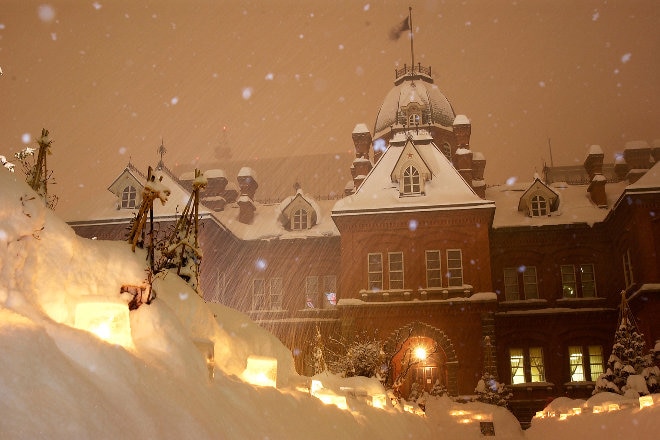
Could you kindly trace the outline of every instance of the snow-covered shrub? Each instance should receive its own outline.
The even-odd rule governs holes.
[[[477,396],[474,400],[484,403],[506,407],[507,407],[512,394],[506,387],[505,385],[497,381],[494,376],[486,372],[479,381],[475,389]]]
[[[379,377],[383,363],[384,355],[382,349],[382,343],[374,339],[365,337],[346,343],[339,343],[340,347],[345,350],[332,353],[332,359],[327,362],[329,370],[344,377],[360,376],[369,377]]]

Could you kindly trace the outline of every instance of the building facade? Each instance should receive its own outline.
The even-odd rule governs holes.
[[[611,166],[603,163],[603,153],[596,145],[587,152],[583,169],[547,169],[544,177],[510,185],[485,185],[486,158],[470,146],[471,123],[465,115],[458,115],[432,80],[430,68],[419,65],[397,70],[394,83],[377,114],[373,132],[360,122],[351,133],[356,153],[342,199],[315,200],[298,187],[282,202],[267,204],[254,202],[260,183],[253,169],[241,169],[234,184],[219,170],[207,170],[208,185],[200,209],[202,259],[201,284],[204,298],[241,310],[278,336],[293,352],[299,373],[312,373],[311,349],[317,328],[325,338],[347,338],[368,333],[405,354],[424,347],[429,355],[418,360],[402,379],[401,393],[405,397],[414,382],[428,390],[440,383],[454,396],[471,394],[485,369],[495,372],[501,382],[511,384],[514,394],[511,406],[521,420],[527,420],[551,398],[559,396],[584,397],[589,396],[610,352],[623,290],[651,349],[660,337],[660,259],[660,144],[627,143],[622,160]],[[82,236],[121,240],[140,200],[144,177],[129,163],[89,215],[68,222]],[[193,174],[175,177],[161,161],[156,174],[172,190],[171,205],[156,208],[155,217],[163,231],[174,221],[192,187]],[[388,368],[390,377],[402,375],[403,363],[398,357]],[[495,349],[493,357],[483,352],[486,336]],[[556,177],[570,172],[572,183]]]

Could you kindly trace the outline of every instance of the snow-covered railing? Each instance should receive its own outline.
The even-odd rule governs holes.
[[[426,67],[421,65],[421,63],[418,63],[417,66],[409,66],[405,63],[402,69],[395,69],[395,80],[405,75],[413,75],[416,73],[425,75],[431,77],[431,67]]]

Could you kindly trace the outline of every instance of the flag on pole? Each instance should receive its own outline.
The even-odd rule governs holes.
[[[410,23],[410,17],[406,17],[404,20],[390,30],[390,34],[389,35],[391,40],[398,40],[405,31],[409,31],[411,30]]]

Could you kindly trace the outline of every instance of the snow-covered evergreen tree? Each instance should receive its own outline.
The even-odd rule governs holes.
[[[611,354],[608,360],[606,370],[597,380],[593,394],[601,392],[612,392],[624,395],[629,390],[634,391],[638,394],[644,394],[648,393],[647,387],[641,385],[635,376],[642,375],[645,371],[650,378],[652,363],[652,358],[646,348],[644,337],[638,330],[631,312],[627,304],[624,291],[622,295],[619,320],[615,335]]]
[[[512,394],[505,385],[499,382],[494,374],[493,367],[493,347],[489,336],[485,336],[483,348],[484,356],[484,372],[475,389],[476,397],[477,401],[489,404],[507,407]]]
[[[438,397],[449,394],[448,393],[447,388],[441,384],[439,379],[436,379],[436,380],[432,388],[429,392],[430,396]]]

